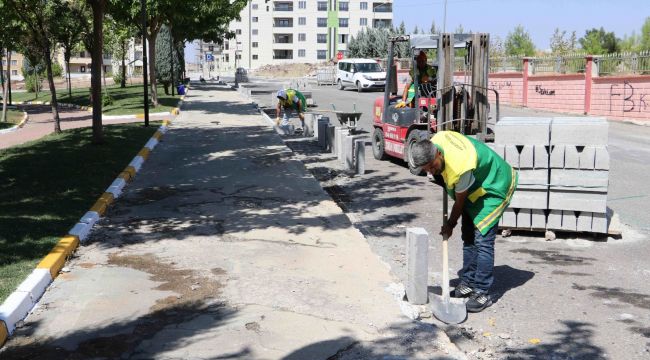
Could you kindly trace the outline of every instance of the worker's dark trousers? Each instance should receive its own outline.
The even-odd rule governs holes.
[[[476,292],[488,292],[494,280],[493,272],[494,264],[494,247],[497,228],[496,224],[484,235],[475,227],[470,216],[464,213],[462,217],[462,223],[461,227],[463,244],[463,265],[461,278],[461,282],[470,287]]]

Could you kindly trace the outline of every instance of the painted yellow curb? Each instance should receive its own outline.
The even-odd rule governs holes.
[[[136,119],[144,119],[145,115],[144,117],[144,114],[136,114]]]
[[[162,125],[165,126],[169,126],[171,123],[172,122],[168,119],[164,119]]]
[[[75,250],[79,243],[78,237],[70,235],[66,235],[59,242],[41,262],[37,266],[37,268],[49,269],[52,279],[56,278],[59,272],[63,267],[68,256]]]
[[[125,171],[123,171],[116,177],[121,178],[127,182],[129,182],[132,178],[130,173]]]
[[[8,333],[5,322],[1,320],[0,321],[0,347],[2,347],[6,341],[8,337]]]
[[[147,148],[143,148],[138,154],[138,156],[140,156],[145,160],[149,157],[150,153],[150,150]]]
[[[132,179],[135,177],[136,173],[136,171],[134,167],[132,166],[128,166],[122,171],[129,174],[131,180]]]
[[[159,131],[156,131],[152,137],[153,138],[158,139],[156,140],[160,140],[163,134]]]
[[[112,194],[110,193],[105,192],[95,203],[91,208],[90,211],[94,211],[96,212],[101,216],[105,213],[108,206],[113,202],[114,198]]]

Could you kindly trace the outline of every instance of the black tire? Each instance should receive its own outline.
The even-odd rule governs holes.
[[[360,93],[364,91],[364,90],[360,82],[358,80],[356,83],[357,91]]]
[[[338,78],[337,83],[338,90],[344,90],[345,87],[344,87],[340,78],[339,80]]]
[[[374,158],[378,160],[382,160],[386,159],[385,148],[385,142],[382,128],[375,128],[372,138],[372,146],[373,154]]]
[[[424,131],[418,130],[412,130],[409,134],[406,140],[404,152],[404,158],[408,165],[409,171],[414,175],[422,175],[425,173],[420,169],[415,167],[412,161],[411,156],[411,147],[420,140],[424,140],[428,138],[428,133]]]

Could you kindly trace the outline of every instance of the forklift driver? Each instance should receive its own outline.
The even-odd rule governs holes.
[[[416,59],[417,64],[418,84],[425,84],[431,81],[435,82],[436,74],[436,70],[427,63],[427,57],[425,52],[421,50]],[[411,82],[410,80],[405,87],[402,94],[402,101],[396,105],[396,108],[400,108],[404,107],[408,104],[409,107],[414,107],[415,89],[413,82],[414,77],[413,68],[410,72]]]

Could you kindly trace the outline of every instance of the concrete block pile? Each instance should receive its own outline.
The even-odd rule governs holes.
[[[495,142],[492,148],[519,172],[519,183],[509,207],[505,212],[500,222],[501,227],[530,230],[545,230],[580,231],[600,233],[607,233],[607,208],[606,204],[608,183],[609,155],[607,150],[608,124],[604,118],[570,117],[540,118],[507,117],[498,122],[495,129]]]

